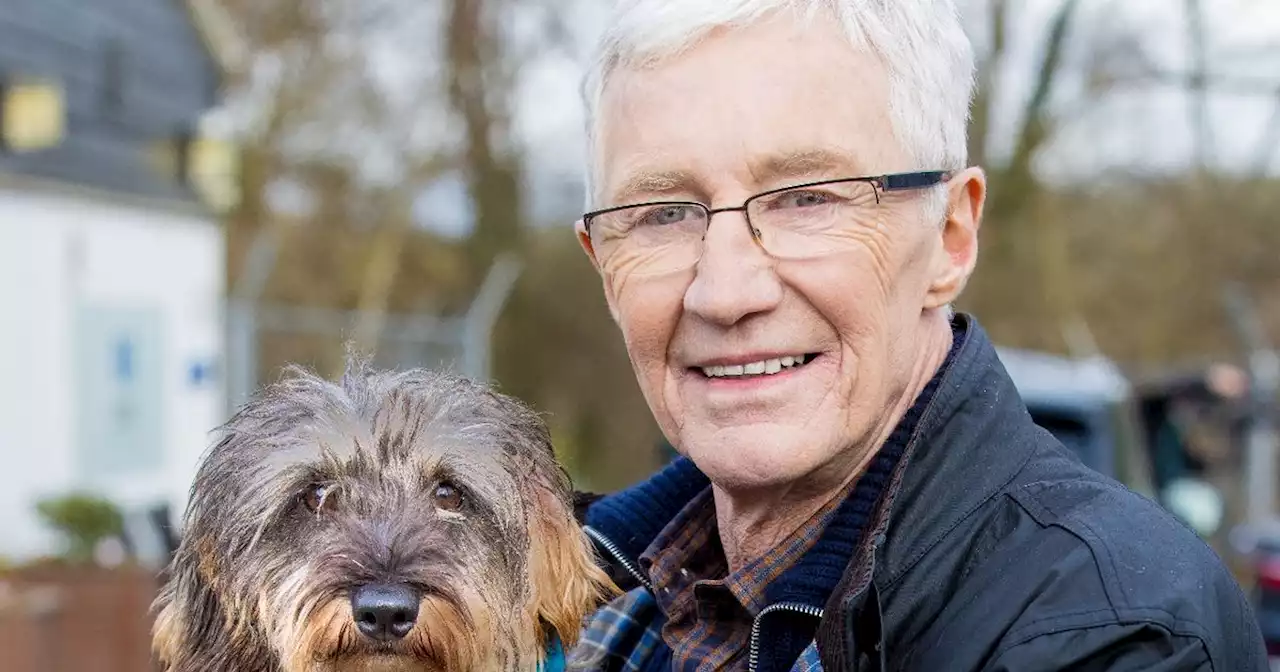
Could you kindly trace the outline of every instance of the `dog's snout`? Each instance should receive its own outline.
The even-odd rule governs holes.
[[[401,584],[371,584],[360,587],[353,592],[351,597],[353,617],[361,633],[370,638],[381,641],[390,641],[403,638],[411,631],[418,617],[419,596],[416,590]]]

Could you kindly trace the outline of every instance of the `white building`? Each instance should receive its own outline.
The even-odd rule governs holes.
[[[56,551],[56,538],[42,525],[33,508],[40,498],[85,491],[108,497],[130,513],[167,505],[175,518],[182,511],[197,460],[208,445],[211,430],[225,420],[223,346],[224,242],[220,221],[201,194],[212,194],[195,165],[210,158],[210,145],[192,137],[202,115],[216,103],[219,71],[190,13],[175,2],[107,0],[45,8],[44,3],[0,0],[0,291],[0,474],[0,559],[22,560]]]

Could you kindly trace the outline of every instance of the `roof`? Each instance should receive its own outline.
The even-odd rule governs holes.
[[[204,114],[219,103],[220,65],[207,36],[216,20],[196,18],[196,11],[183,0],[136,2],[129,0],[96,0],[92,2],[8,2],[0,16],[0,77],[20,79],[30,77],[54,83],[62,89],[67,132],[56,146],[22,153],[0,149],[0,173],[6,178],[85,188],[105,195],[143,198],[151,202],[201,207],[202,199],[161,156],[187,134],[197,129]]]

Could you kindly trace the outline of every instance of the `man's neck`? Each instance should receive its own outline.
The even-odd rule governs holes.
[[[908,384],[897,398],[891,399],[865,440],[851,446],[835,460],[813,474],[775,490],[733,493],[712,485],[720,538],[731,572],[736,571],[784,541],[807,523],[828,504],[845,493],[876,455],[946,359],[953,338],[950,326],[945,319],[936,320],[930,316]]]

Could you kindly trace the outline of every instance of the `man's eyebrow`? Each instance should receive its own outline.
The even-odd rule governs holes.
[[[756,163],[753,167],[753,175],[758,182],[763,185],[782,179],[830,175],[841,170],[848,171],[857,166],[855,161],[839,153],[824,149],[807,149],[770,156]]]
[[[780,180],[833,175],[837,172],[855,170],[857,162],[842,153],[826,149],[814,148],[787,152],[770,156],[752,163],[752,174],[758,185],[765,186]],[[614,206],[638,203],[676,192],[696,193],[699,186],[698,179],[692,173],[681,170],[641,171],[629,177],[609,197],[608,203]]]
[[[681,191],[692,191],[696,186],[696,178],[690,173],[678,170],[664,171],[640,172],[629,177],[609,198],[609,203],[616,205],[626,205],[649,197]]]

